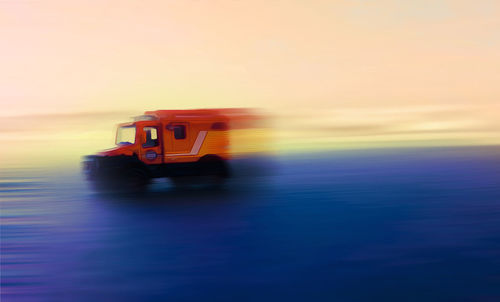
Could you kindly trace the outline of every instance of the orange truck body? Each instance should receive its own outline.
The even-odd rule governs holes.
[[[117,132],[116,147],[85,158],[84,163],[84,171],[88,179],[94,182],[118,183],[121,187],[125,181],[131,187],[137,186],[141,187],[152,178],[161,177],[169,177],[175,180],[192,176],[209,175],[227,179],[229,172],[227,162],[231,157],[230,148],[229,133],[232,124],[236,125],[239,121],[247,119],[251,115],[244,109],[197,109],[195,110],[167,110],[147,111],[141,116],[136,117],[133,122],[120,124]]]
[[[135,126],[136,132],[136,143],[129,146],[119,146],[110,150],[100,152],[99,155],[106,156],[123,154],[128,155],[135,155],[146,164],[156,164],[186,162],[194,162],[206,155],[216,155],[224,159],[229,159],[228,117],[220,114],[219,110],[168,110],[146,111],[144,115],[135,118],[136,122],[119,124],[119,127]],[[147,131],[156,130],[157,143],[147,147]],[[176,138],[176,130],[179,134]]]

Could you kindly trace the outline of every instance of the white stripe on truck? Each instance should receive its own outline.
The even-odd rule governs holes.
[[[165,156],[174,156],[193,155],[197,155],[203,143],[208,131],[200,131],[194,143],[190,152],[188,153],[169,154],[165,154]]]

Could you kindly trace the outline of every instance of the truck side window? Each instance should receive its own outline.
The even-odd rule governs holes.
[[[143,127],[146,139],[146,141],[143,145],[143,147],[154,147],[159,145],[158,136],[156,127]]]
[[[184,125],[176,125],[173,127],[174,135],[175,139],[185,139],[186,137],[186,129]]]

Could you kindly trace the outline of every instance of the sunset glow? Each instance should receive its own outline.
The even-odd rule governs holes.
[[[313,1],[306,4],[302,1],[149,1],[145,2],[101,1],[12,1],[0,1],[0,102],[0,139],[10,147],[0,150],[0,164],[78,162],[78,157],[112,145],[115,124],[147,110],[166,109],[234,107],[259,108],[273,119],[273,149],[283,152],[311,149],[365,148],[395,146],[464,145],[498,144],[500,125],[500,35],[500,5],[498,1],[397,1]]]

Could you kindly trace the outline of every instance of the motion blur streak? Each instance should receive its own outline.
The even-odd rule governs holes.
[[[128,1],[48,0],[0,0],[0,289],[2,301],[277,301],[500,301],[500,0],[283,0],[219,1],[169,0]],[[229,135],[218,122],[195,129],[161,122],[161,129],[147,123],[117,131],[116,125],[148,111],[198,109],[203,108],[252,108],[253,123],[233,125]],[[91,191],[80,172],[80,163],[91,180],[128,180],[117,185],[138,194],[149,182],[149,176],[157,177],[145,194],[104,195]],[[136,157],[138,148],[153,175],[130,165],[102,165],[111,155]],[[194,180],[207,180],[218,188],[230,171],[212,155],[224,155],[231,152],[231,177],[221,191],[202,189]],[[123,153],[100,151],[115,145],[115,133],[136,133],[136,145],[123,139]],[[180,161],[200,152],[210,156],[198,165],[163,166],[162,160]],[[174,145],[173,138],[190,128],[193,136]],[[167,144],[182,149],[165,152]]]
[[[2,301],[201,301],[210,297],[220,301],[253,300],[412,301],[496,301],[500,299],[499,273],[500,267],[500,160],[498,147],[371,150],[347,152],[314,153],[268,159],[276,168],[273,173],[261,174],[251,178],[235,177],[223,191],[178,191],[161,181],[154,184],[149,193],[141,197],[98,196],[86,188],[79,172],[67,169],[59,171],[1,170],[1,231]]]

